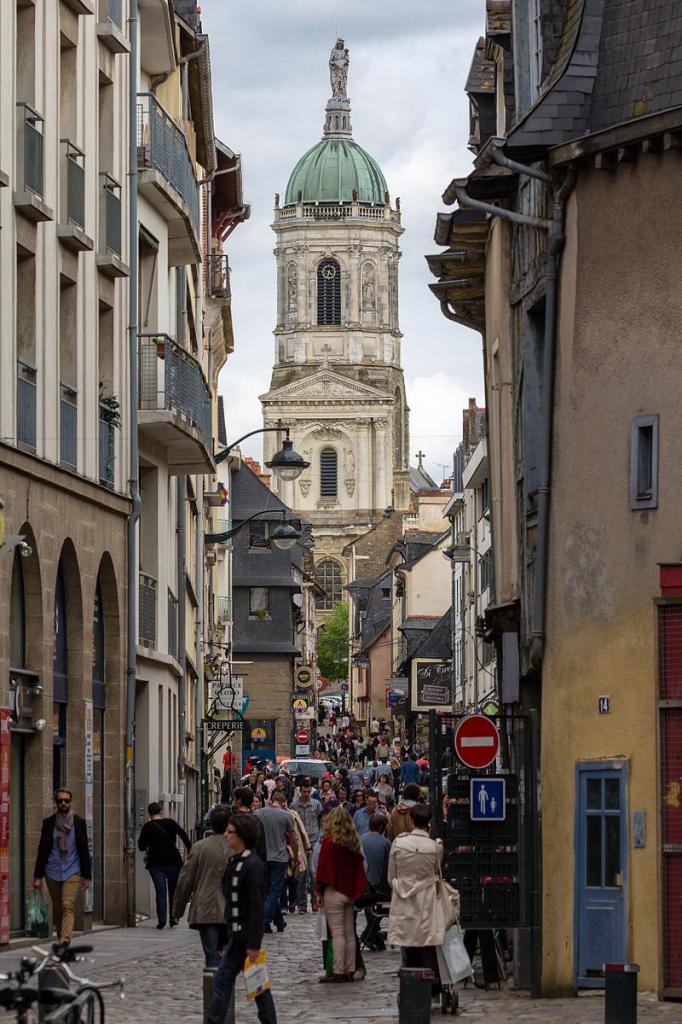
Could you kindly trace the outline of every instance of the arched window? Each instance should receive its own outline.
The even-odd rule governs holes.
[[[53,734],[53,788],[66,784],[66,718],[68,699],[68,640],[66,591],[63,568],[60,560],[57,575],[54,604],[53,710],[54,729]]]
[[[341,321],[341,308],[340,269],[339,265],[335,260],[325,259],[319,264],[317,274],[317,325],[339,325]]]
[[[11,584],[10,619],[10,667],[17,668],[26,668],[26,645],[25,600],[23,569],[21,563],[21,557],[15,548]]]
[[[320,497],[337,497],[337,453],[334,448],[328,447],[323,449],[320,454]]]
[[[315,580],[324,591],[324,595],[318,597],[316,604],[317,608],[323,610],[330,610],[338,603],[342,601],[343,595],[342,588],[343,584],[342,569],[338,562],[332,559],[325,559],[316,565],[315,574]]]

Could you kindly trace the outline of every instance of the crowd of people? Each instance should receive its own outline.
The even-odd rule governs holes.
[[[188,922],[199,931],[207,968],[214,969],[213,996],[207,1019],[210,1024],[222,1021],[238,975],[247,960],[256,961],[264,934],[284,933],[290,914],[316,914],[315,931],[321,942],[321,984],[358,982],[367,976],[364,950],[384,951],[387,943],[400,947],[404,966],[435,966],[435,947],[442,943],[445,925],[436,894],[441,856],[440,841],[429,838],[430,810],[425,801],[424,786],[428,779],[428,760],[417,745],[389,742],[380,722],[373,723],[367,741],[360,738],[352,722],[341,725],[331,720],[329,735],[320,737],[318,756],[325,764],[321,775],[296,774],[255,762],[231,794],[230,802],[213,807],[209,821],[211,834],[192,846],[182,869],[167,876],[168,896],[157,887],[159,927],[165,926],[167,904],[172,926],[182,917],[189,903]],[[150,805],[150,820],[139,840],[154,852],[149,865],[156,886],[160,843],[168,836],[170,861],[178,832]],[[255,999],[262,1024],[276,1024],[273,996],[268,988]],[[377,754],[384,748],[392,752],[384,762]],[[358,935],[357,919],[364,912],[364,926]],[[387,915],[387,932],[381,925]]]

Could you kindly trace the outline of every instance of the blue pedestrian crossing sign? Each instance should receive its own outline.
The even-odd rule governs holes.
[[[470,817],[472,821],[491,821],[495,822],[504,821],[506,817],[506,783],[504,778],[485,777],[483,778],[471,778],[470,783]]]

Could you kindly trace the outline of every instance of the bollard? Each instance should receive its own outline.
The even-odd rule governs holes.
[[[214,970],[208,969],[204,969],[203,974],[203,1020],[206,1021],[212,996],[212,990]],[[235,998],[233,990],[223,1024],[235,1024]]]
[[[399,1024],[430,1024],[431,1014],[432,986],[435,979],[434,973],[431,969],[417,968],[413,969],[404,967],[399,970],[400,982],[400,990],[398,999],[399,1011]]]
[[[639,971],[639,964],[604,964],[605,982],[605,1024],[637,1024],[637,975]]]

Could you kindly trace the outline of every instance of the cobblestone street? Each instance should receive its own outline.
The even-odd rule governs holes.
[[[135,930],[112,929],[98,932],[89,938],[95,948],[96,964],[80,965],[90,977],[103,981],[125,976],[126,999],[122,1001],[110,994],[106,995],[107,1019],[112,1024],[169,1024],[201,1024],[202,959],[198,936],[183,923],[175,931],[157,931],[153,923],[146,922]],[[272,984],[280,1024],[351,1024],[354,1020],[374,1024],[397,1019],[398,955],[395,951],[367,954],[368,978],[351,986],[321,986],[316,982],[321,970],[319,946],[312,934],[312,915],[290,917],[285,935],[266,936]],[[571,999],[530,1001],[525,993],[486,991],[460,987],[461,1019],[492,1024],[529,1024],[542,1021],[551,1024],[602,1024],[604,1015],[603,997],[597,995]],[[674,1003],[659,1003],[646,994],[640,998],[639,1021],[682,1022],[682,1006]],[[256,1024],[256,1008],[246,1004],[242,986],[238,983],[236,998],[236,1017],[238,1024]],[[21,950],[0,954],[0,971],[18,965]]]

